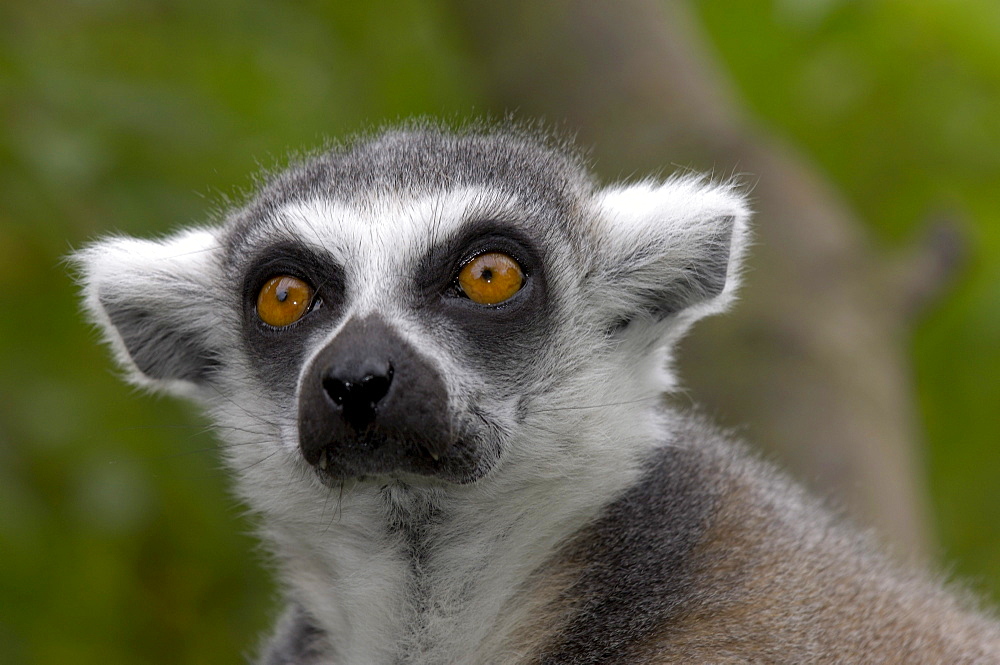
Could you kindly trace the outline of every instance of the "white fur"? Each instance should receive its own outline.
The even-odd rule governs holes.
[[[126,349],[119,332],[113,324],[99,298],[99,291],[110,301],[152,303],[177,321],[178,326],[194,324],[200,329],[211,331],[219,329],[215,324],[220,316],[216,261],[219,248],[215,229],[196,228],[181,231],[160,241],[144,240],[127,237],[106,239],[75,254],[72,261],[81,269],[81,281],[84,286],[84,305],[93,320],[104,332],[120,363],[128,369],[127,379],[139,386],[187,397],[197,397],[198,389],[185,381],[157,381],[139,372]]]
[[[607,264],[612,267],[627,266],[633,273],[631,283],[611,294],[603,294],[609,303],[627,311],[633,306],[626,299],[641,291],[640,280],[664,284],[676,279],[676,272],[686,265],[699,265],[705,258],[703,252],[707,240],[717,234],[722,220],[732,220],[732,236],[728,261],[728,278],[723,292],[717,297],[694,305],[669,322],[670,330],[659,342],[665,346],[676,342],[697,319],[723,311],[732,302],[739,285],[739,273],[749,240],[748,226],[749,209],[744,199],[732,186],[707,182],[702,177],[672,178],[662,183],[647,180],[635,184],[611,187],[602,191],[596,202],[598,213],[591,217],[591,232],[607,244]]]

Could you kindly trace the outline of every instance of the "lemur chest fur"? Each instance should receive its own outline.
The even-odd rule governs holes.
[[[527,620],[534,606],[517,599],[527,577],[549,553],[533,546],[532,539],[515,536],[531,532],[522,515],[501,521],[487,517],[476,519],[460,508],[439,504],[425,493],[394,484],[373,493],[374,516],[366,525],[341,519],[330,525],[331,547],[309,552],[285,567],[301,577],[288,581],[302,592],[311,625],[333,645],[331,652],[346,662],[397,663],[417,664],[498,662],[483,645],[510,643],[513,629]],[[531,520],[531,526],[546,528],[543,520]],[[293,546],[283,548],[286,552],[299,549]]]

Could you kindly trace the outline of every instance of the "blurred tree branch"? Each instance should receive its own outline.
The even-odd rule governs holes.
[[[681,376],[695,398],[725,424],[746,426],[748,438],[774,452],[800,478],[845,505],[864,523],[875,525],[903,552],[921,556],[928,546],[923,473],[906,349],[911,312],[946,280],[956,245],[941,233],[904,261],[893,263],[876,253],[857,216],[799,154],[755,126],[744,114],[738,96],[712,58],[689,7],[679,0],[561,0],[552,2],[452,0],[489,90],[497,91],[496,108],[564,123],[586,146],[593,145],[597,168],[606,176],[619,177],[660,170],[667,161],[727,178],[735,170],[752,189],[756,235],[742,300],[734,313],[702,324],[680,352]]]

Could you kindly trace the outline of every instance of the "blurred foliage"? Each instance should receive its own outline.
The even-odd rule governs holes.
[[[227,494],[206,424],[184,405],[141,395],[119,382],[106,351],[78,313],[75,290],[62,256],[96,235],[116,231],[145,235],[204,220],[252,185],[251,173],[280,164],[289,150],[311,149],[325,140],[416,113],[456,119],[481,113],[485,92],[449,16],[434,2],[376,0],[369,3],[97,0],[7,0],[0,11],[0,312],[0,663],[237,663],[271,620],[276,595],[239,504]],[[973,248],[970,263],[955,291],[921,323],[913,341],[917,389],[928,435],[928,465],[944,557],[983,590],[1000,590],[1000,425],[1000,33],[1000,6],[993,1],[700,0],[696,4],[715,45],[758,121],[804,150],[848,197],[889,252],[904,245],[927,220],[943,216],[963,224]]]

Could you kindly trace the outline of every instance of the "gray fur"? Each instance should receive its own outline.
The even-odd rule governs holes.
[[[290,606],[258,661],[267,665],[513,663],[1000,662],[998,625],[923,576],[894,566],[874,545],[703,421],[663,406],[674,385],[669,350],[698,318],[723,310],[733,298],[747,241],[747,206],[737,188],[692,177],[599,188],[573,152],[524,130],[450,132],[417,124],[336,147],[276,175],[219,226],[157,240],[109,239],[79,253],[87,305],[136,383],[194,398],[217,420],[236,489],[262,520],[262,536],[273,552]],[[480,306],[465,296],[456,278],[465,263],[482,252],[503,252],[519,262],[522,287],[501,303]],[[284,273],[305,280],[315,291],[305,316],[284,328],[267,327],[257,315],[256,295],[267,279]]]
[[[173,325],[163,317],[155,306],[138,306],[120,301],[109,293],[99,293],[98,297],[112,324],[117,330],[134,363],[142,373],[156,380],[176,379],[196,383],[202,383],[218,363],[215,352],[208,348],[198,330],[187,330]]]
[[[718,481],[696,450],[667,446],[657,450],[641,480],[607,508],[602,517],[577,537],[564,553],[568,559],[581,562],[581,572],[568,594],[575,611],[552,645],[540,658],[541,662],[584,664],[635,661],[638,651],[653,633],[685,611],[698,586],[695,549],[704,535],[719,495]]]

